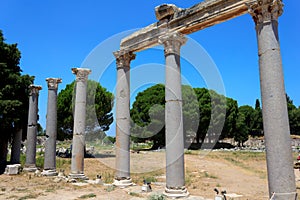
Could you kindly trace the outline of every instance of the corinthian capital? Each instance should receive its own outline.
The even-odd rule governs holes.
[[[185,44],[187,40],[185,36],[182,34],[178,32],[170,32],[172,33],[168,33],[165,35],[160,37],[159,39],[159,43],[164,45],[164,49],[165,55],[170,54],[176,54],[180,55],[180,50],[181,46]]]
[[[73,75],[74,73],[76,76],[76,81],[86,82],[88,80],[88,76],[91,72],[91,70],[86,68],[72,68]]]
[[[117,66],[117,68],[122,67],[130,67],[130,64],[131,60],[134,60],[136,56],[135,54],[131,52],[117,51],[113,53],[116,58]]]
[[[62,82],[62,79],[60,78],[46,78],[47,83],[48,85],[48,89],[51,90],[57,90],[58,88],[58,84]]]
[[[272,20],[278,20],[278,18],[283,12],[283,4],[281,0],[257,0],[253,5],[249,6],[248,12],[251,14],[256,24],[260,24],[265,22],[269,22]]]
[[[39,90],[42,90],[42,87],[38,85],[34,85],[32,83],[29,87],[30,93],[30,95],[37,94],[39,94]]]

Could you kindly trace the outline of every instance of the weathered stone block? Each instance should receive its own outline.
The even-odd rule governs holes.
[[[5,174],[10,175],[14,175],[19,174],[21,165],[19,164],[15,164],[13,165],[7,165],[5,170]]]

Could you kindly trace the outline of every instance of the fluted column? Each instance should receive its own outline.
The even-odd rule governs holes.
[[[37,133],[37,129],[38,109],[38,102],[39,92],[42,88],[41,86],[31,85],[29,87],[30,91],[29,102],[28,123],[27,134],[27,140],[26,155],[26,159],[24,171],[28,171],[31,172],[36,170],[36,149]]]
[[[116,57],[117,69],[117,75],[116,98],[116,172],[115,176],[114,185],[121,186],[128,186],[133,184],[130,177],[130,116],[130,64],[131,60],[135,59],[135,53],[118,51],[113,53]]]
[[[289,124],[283,74],[279,40],[278,33],[278,18],[282,13],[282,9],[283,5],[281,0],[258,0],[255,4],[250,7],[249,11],[255,21],[257,37],[259,61],[261,96],[262,100],[263,122],[266,147],[268,177],[269,195],[277,200],[294,200],[296,193],[295,179],[292,156]]]
[[[54,176],[58,174],[56,170],[56,149],[57,127],[57,94],[58,84],[62,82],[62,78],[47,78],[46,81],[47,81],[48,89],[48,103],[47,107],[46,126],[46,137],[45,148],[44,165],[44,169],[42,173],[42,175],[49,176]]]
[[[70,176],[71,178],[86,179],[88,178],[84,174],[84,158],[85,138],[85,134],[86,112],[86,108],[87,86],[88,75],[91,73],[91,69],[81,68],[72,68],[72,72],[76,75],[76,94],[75,99],[74,122],[73,135],[72,148],[71,171]]]
[[[182,104],[181,81],[180,56],[180,49],[182,45],[186,43],[186,38],[182,34],[178,33],[168,33],[164,36],[159,38],[159,42],[164,45],[165,58],[166,62],[165,89],[165,98],[166,102],[165,107],[165,119],[166,141],[166,185],[165,194],[170,197],[180,197],[187,196],[188,193],[185,187],[184,156],[184,142],[183,127]]]

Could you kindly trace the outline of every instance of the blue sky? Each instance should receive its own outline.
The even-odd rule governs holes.
[[[112,51],[118,50],[119,39],[128,34],[134,29],[141,28],[156,22],[154,7],[163,3],[172,3],[185,9],[201,1],[193,0],[186,1],[172,0],[140,1],[136,0],[120,1],[109,1],[89,0],[85,1],[73,0],[60,1],[56,0],[36,1],[1,0],[0,28],[3,32],[7,43],[17,43],[22,55],[20,66],[25,74],[36,76],[35,84],[42,85],[43,89],[40,93],[39,107],[40,122],[45,129],[47,102],[47,87],[45,79],[49,77],[60,77],[64,82],[58,86],[60,90],[73,81],[75,77],[71,71],[71,67],[90,67],[93,71],[90,77],[97,80],[110,91],[114,92],[116,73]],[[257,46],[254,23],[251,16],[247,14],[190,35],[189,41],[195,41],[203,47],[202,53],[207,53],[215,65],[223,82],[226,95],[237,100],[240,105],[249,105],[254,106],[256,99],[260,97]],[[300,58],[299,54],[300,40],[300,30],[299,1],[285,1],[284,12],[279,19],[279,32],[286,90],[296,105],[300,105],[300,95],[298,86],[300,85]],[[132,68],[136,69],[131,78],[133,87],[132,101],[137,92],[152,84],[164,81],[164,58],[162,48],[137,53],[137,57],[132,63]],[[183,79],[194,87],[207,87],[205,78],[193,71],[193,63],[189,65],[189,60],[183,59],[182,64]],[[90,59],[96,59],[93,66],[88,66]],[[197,58],[197,51],[192,51],[192,56]],[[105,64],[105,71],[102,66],[98,67],[97,63]],[[111,127],[110,135],[114,135],[114,127]],[[182,52],[188,52],[188,48],[183,47]]]

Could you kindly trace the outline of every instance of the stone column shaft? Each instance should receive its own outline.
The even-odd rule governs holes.
[[[182,35],[178,33],[168,33],[168,34],[160,38],[159,42],[164,45],[165,50],[166,68],[165,98],[166,102],[165,109],[165,119],[166,141],[166,195],[172,197],[176,197],[187,196],[188,193],[185,187],[184,156],[184,143],[183,126],[182,105],[181,82],[180,57],[180,49],[181,45],[185,44],[186,38]]]
[[[47,78],[46,80],[48,84],[48,103],[47,107],[46,128],[46,136],[45,149],[44,170],[42,174],[48,176],[50,176],[57,175],[56,168],[56,149],[57,127],[57,94],[58,84],[62,82],[63,81],[59,78]]]
[[[29,103],[28,122],[27,137],[26,158],[25,166],[24,170],[27,171],[35,171],[36,169],[36,151],[37,131],[37,127],[38,107],[38,101],[39,91],[43,88],[40,86],[31,85],[29,88],[30,90]]]
[[[19,164],[20,162],[21,146],[22,134],[22,130],[20,127],[20,129],[15,132],[14,132],[13,136],[11,152],[11,163],[14,164]]]
[[[114,184],[118,186],[127,186],[132,184],[130,177],[130,64],[131,60],[135,59],[135,55],[130,52],[129,53],[125,52],[118,51],[113,53],[115,54],[117,65],[117,75],[116,98],[116,169],[115,180]]]
[[[70,177],[74,178],[87,179],[84,175],[84,159],[85,137],[85,132],[86,110],[87,85],[88,76],[91,71],[90,69],[80,68],[72,68],[73,73],[76,75],[76,93],[75,102],[74,121],[73,136],[72,149],[72,153],[71,170]]]
[[[266,147],[268,176],[269,196],[279,200],[295,200],[296,190],[295,179],[292,156],[289,124],[286,97],[283,74],[281,57],[278,33],[278,16],[280,16],[282,12],[282,3],[280,0],[270,1],[268,0],[259,1],[250,8],[250,12],[256,24],[256,28],[258,45],[259,62],[261,95],[262,99],[263,122]]]

